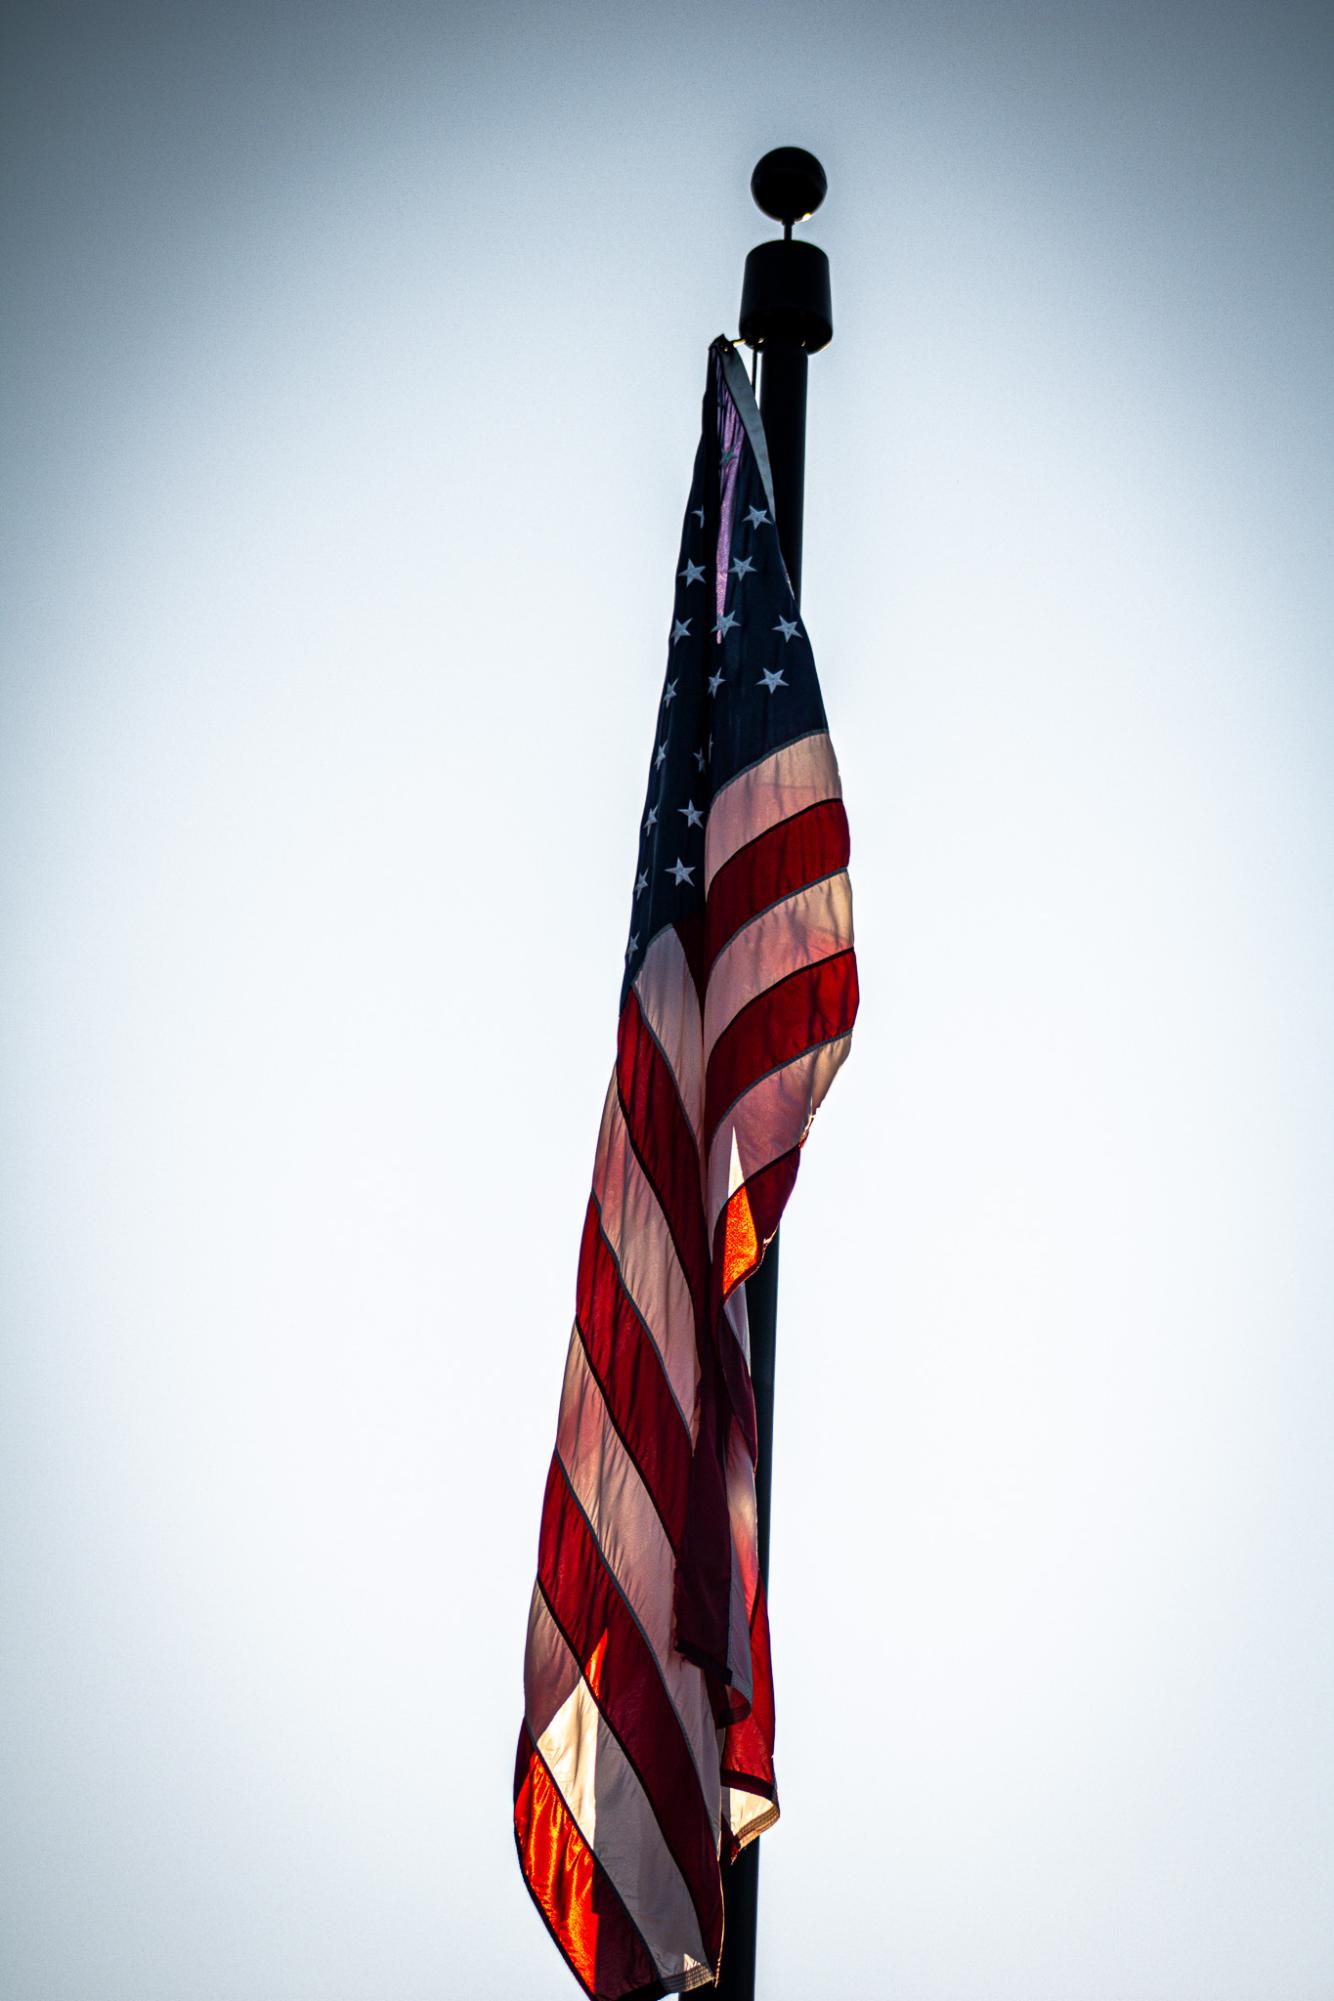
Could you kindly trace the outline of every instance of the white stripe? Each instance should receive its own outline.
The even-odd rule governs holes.
[[[552,1620],[539,1582],[534,1588],[531,1601],[524,1664],[525,1716],[533,1741],[539,1743],[578,1682],[580,1671],[578,1663],[564,1644],[557,1650],[551,1643],[549,1633],[558,1633]]]
[[[539,1751],[579,1831],[612,1882],[651,1953],[660,1974],[678,1989],[698,1985],[709,1976],[705,1949],[690,1892],[664,1840],[653,1808],[634,1770],[602,1716],[575,1659],[539,1596],[529,1635],[529,1652],[543,1660],[545,1677],[554,1685],[566,1682],[570,1691],[540,1735],[528,1719]]]
[[[708,1218],[711,1241],[717,1218],[733,1187],[733,1145],[744,1178],[750,1180],[764,1167],[801,1142],[839,1067],[847,1056],[852,1037],[848,1034],[807,1053],[758,1081],[729,1110],[720,1123],[709,1151]]]
[[[727,1460],[727,1490],[731,1543],[731,1568],[729,1610],[729,1664],[735,1685],[749,1698],[754,1693],[750,1642],[750,1618],[759,1578],[755,1468],[739,1426],[733,1422],[729,1432]],[[723,1324],[719,1339],[736,1341],[748,1381],[750,1373],[750,1345],[745,1282],[735,1287],[723,1306]]]
[[[634,986],[645,1018],[672,1072],[689,1123],[698,1144],[703,1118],[703,1071],[699,1001],[693,977],[675,928],[669,925],[658,934],[649,947]]]
[[[733,1289],[724,1305],[724,1316],[730,1327],[745,1360],[748,1373],[751,1355],[746,1287],[744,1282]]]
[[[706,1060],[720,1034],[739,1010],[789,974],[846,949],[852,942],[852,896],[847,871],[841,871],[771,906],[739,931],[720,954],[710,974],[705,1006],[704,1033]]]
[[[732,1787],[726,1787],[723,1793],[723,1810],[735,1839],[744,1846],[768,1829],[779,1817],[779,1808],[767,1797]]]
[[[675,1561],[671,1545],[638,1471],[615,1430],[577,1334],[571,1339],[561,1403],[557,1452],[605,1562],[635,1616],[662,1669],[664,1682],[694,1759],[710,1824],[717,1826],[719,1780],[712,1710],[703,1674],[674,1650],[672,1631]]]
[[[750,1619],[758,1578],[757,1520],[754,1469],[740,1426],[734,1421],[730,1426],[727,1456],[727,1494],[731,1535],[731,1569],[729,1611],[729,1666],[734,1687],[749,1701],[753,1694]]]
[[[774,824],[823,800],[842,797],[836,760],[827,731],[819,731],[786,746],[736,776],[715,795],[706,824],[705,881],[709,885],[719,868],[736,852]]]
[[[698,1357],[690,1292],[658,1200],[639,1165],[631,1146],[613,1075],[602,1119],[592,1188],[599,1205],[603,1230],[617,1260],[626,1290],[639,1311],[662,1358],[667,1379],[693,1439],[698,1431]]]

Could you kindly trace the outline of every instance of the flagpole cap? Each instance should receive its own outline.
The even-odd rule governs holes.
[[[796,222],[808,219],[819,208],[827,192],[827,178],[821,163],[810,153],[798,147],[780,147],[769,152],[760,159],[751,176],[751,193],[762,213],[790,228]]]

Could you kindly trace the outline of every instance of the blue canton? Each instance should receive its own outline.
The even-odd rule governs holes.
[[[814,664],[782,557],[768,493],[750,430],[760,428],[753,402],[745,417],[727,388],[720,349],[727,344],[714,343],[706,398],[716,411],[718,452],[698,451],[682,536],[668,656],[640,831],[621,1004],[653,939],[664,926],[675,923],[687,940],[702,924],[705,901],[705,826],[713,798],[732,778],[788,743],[827,727]],[[711,456],[716,459],[719,494],[717,549],[706,547],[706,484]]]

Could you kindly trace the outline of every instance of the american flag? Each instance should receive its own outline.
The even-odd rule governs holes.
[[[685,1991],[715,1979],[723,1946],[722,1866],[777,1818],[768,1619],[756,1541],[756,1429],[745,1293],[791,1193],[808,1124],[847,1053],[857,1005],[846,816],[812,656],[780,551],[764,433],[740,356],[722,339],[710,351],[702,437],[683,533],[668,656],[636,859],[614,1070],[605,1102],[579,1259],[576,1312],[544,1505],[525,1659],[526,1708],[516,1763],[514,1823],[521,1866],[532,1896],[577,1980],[598,2001]]]

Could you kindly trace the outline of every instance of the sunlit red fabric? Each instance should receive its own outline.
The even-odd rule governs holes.
[[[714,1979],[724,1941],[722,1866],[778,1817],[768,1613],[755,1540],[756,1420],[744,1295],[793,1189],[810,1120],[847,1052],[858,1003],[844,806],[813,661],[777,545],[762,428],[736,355],[715,342],[706,392],[704,430],[678,564],[676,605],[640,836],[616,1048],[579,1258],[576,1313],[543,1512],[525,1668],[525,1713],[515,1777],[515,1832],[525,1881],[572,1973],[595,2001],[687,1991]]]
[[[747,1189],[744,1183],[730,1199],[725,1213],[721,1279],[724,1298],[758,1266],[760,1246]]]
[[[569,1813],[525,1728],[520,1737],[514,1817],[519,1852],[530,1891],[577,1978],[591,1994],[613,1982],[620,1996],[658,1991],[654,1963]]]

